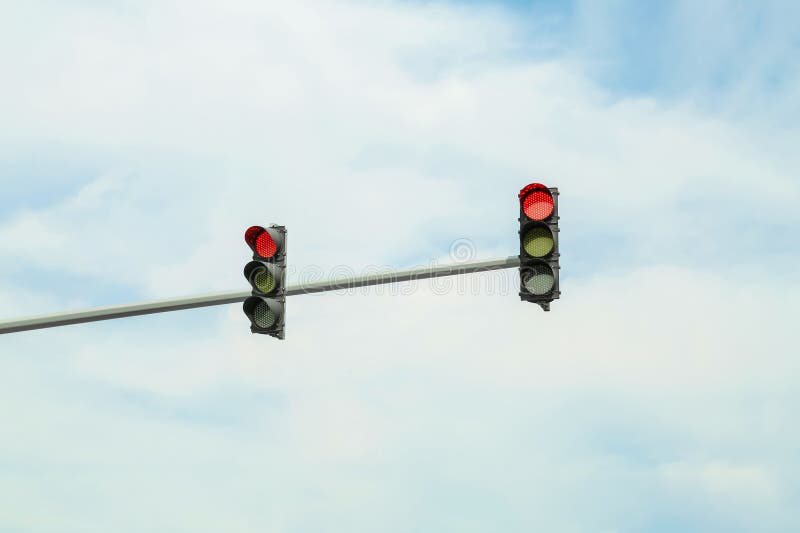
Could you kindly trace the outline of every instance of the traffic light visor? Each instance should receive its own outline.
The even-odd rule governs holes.
[[[543,225],[536,225],[524,231],[522,242],[525,253],[532,257],[544,257],[551,253],[554,247],[554,240],[553,235],[549,228]]]
[[[252,249],[255,245],[256,238],[262,233],[265,232],[265,228],[258,226],[251,226],[246,230],[244,238],[247,243]]]
[[[524,288],[533,295],[545,295],[552,291],[555,283],[555,278],[552,269],[546,264],[528,266],[524,271],[522,280]]]

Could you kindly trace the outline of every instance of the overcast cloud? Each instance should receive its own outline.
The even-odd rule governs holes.
[[[562,296],[547,314],[517,298],[513,271],[288,299],[286,341],[252,335],[238,305],[0,336],[0,532],[137,531],[403,532],[798,531],[800,433],[796,426],[800,290],[800,200],[798,8],[791,2],[674,2],[648,12],[637,2],[593,2],[187,1],[121,2],[29,2],[0,6],[0,315],[4,318],[222,290],[245,290],[240,270],[249,257],[241,234],[250,224],[286,224],[293,278],[453,261],[454,242],[476,257],[510,256],[517,249],[516,194],[524,184],[537,180],[560,188]]]

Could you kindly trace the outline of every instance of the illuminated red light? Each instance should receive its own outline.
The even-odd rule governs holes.
[[[277,245],[270,234],[265,231],[257,236],[255,246],[256,253],[260,256],[266,258],[272,257],[277,252]]]
[[[270,233],[260,226],[252,226],[245,231],[245,241],[256,254],[264,258],[270,258],[276,254],[277,250],[277,245]]]
[[[522,203],[522,208],[525,215],[531,220],[540,221],[546,219],[553,213],[554,207],[554,203],[553,198],[546,186],[539,183],[532,183],[523,188],[519,194],[519,198]]]

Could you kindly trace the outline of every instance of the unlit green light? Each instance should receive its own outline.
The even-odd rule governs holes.
[[[526,290],[535,295],[543,295],[549,293],[553,288],[555,280],[552,270],[548,266],[541,265],[532,268],[529,275],[524,280],[524,285]]]
[[[257,326],[261,328],[270,328],[276,323],[277,316],[273,310],[264,302],[259,302],[254,309],[254,321]]]
[[[550,253],[554,246],[554,240],[552,234],[548,228],[541,226],[537,226],[527,231],[523,237],[523,249],[530,257],[543,257]]]

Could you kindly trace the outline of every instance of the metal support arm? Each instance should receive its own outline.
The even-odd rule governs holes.
[[[51,314],[0,322],[0,334],[127,317],[241,302],[250,295],[251,291],[235,291],[206,294],[206,295],[160,300],[136,304],[127,304]],[[509,257],[478,261],[472,261],[436,267],[423,267],[320,281],[288,286],[285,295],[291,296],[384,284],[518,267],[519,263],[518,255]]]

